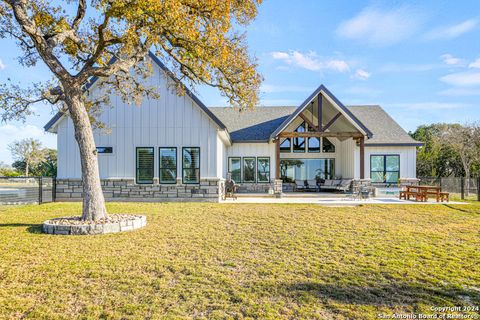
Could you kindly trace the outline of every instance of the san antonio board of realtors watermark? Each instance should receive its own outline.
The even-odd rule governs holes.
[[[439,307],[431,306],[431,312],[423,313],[379,313],[378,316],[379,319],[480,319],[480,306],[463,306],[443,307]]]

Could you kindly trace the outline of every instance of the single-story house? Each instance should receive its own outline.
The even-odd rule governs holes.
[[[392,184],[407,182],[416,179],[416,147],[422,144],[412,139],[379,105],[345,106],[322,84],[299,106],[258,107],[253,110],[239,110],[232,107],[207,107],[187,88],[184,95],[179,95],[169,87],[170,74],[164,64],[151,53],[153,72],[147,80],[148,85],[158,87],[159,99],[145,98],[139,106],[125,104],[120,97],[114,95],[110,98],[112,106],[104,108],[99,120],[106,124],[109,130],[94,130],[95,139],[104,194],[107,199],[122,199],[160,201],[191,200],[218,201],[228,173],[242,190],[249,192],[280,192],[296,180],[350,178],[357,182]],[[57,198],[65,201],[82,198],[80,156],[74,133],[73,123],[66,112],[59,112],[45,126],[46,131],[57,134],[58,165],[57,182]],[[96,81],[91,81],[85,93],[93,97],[101,90]]]

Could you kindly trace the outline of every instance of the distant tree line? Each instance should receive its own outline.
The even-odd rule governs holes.
[[[0,176],[14,177],[17,176],[37,176],[52,177],[56,176],[57,170],[57,152],[56,150],[43,147],[40,141],[30,138],[16,141],[9,145],[9,149],[15,161],[9,166],[3,163],[0,163]]]
[[[480,177],[480,124],[478,123],[460,124],[448,124],[442,123],[420,126],[414,132],[410,134],[413,138],[424,143],[424,146],[418,148],[417,153],[417,177],[447,177],[451,176],[462,177]]]

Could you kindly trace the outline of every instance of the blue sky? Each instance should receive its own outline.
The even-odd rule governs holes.
[[[308,1],[266,0],[260,8],[258,17],[247,29],[247,37],[251,53],[258,58],[259,70],[265,79],[262,88],[262,105],[298,105],[317,87],[323,83],[345,104],[380,104],[407,130],[414,130],[418,125],[437,122],[464,122],[480,120],[480,1]],[[39,104],[36,108],[37,115],[28,118],[26,123],[0,123],[0,161],[12,163],[7,145],[14,140],[30,137],[39,138],[46,146],[56,147],[56,136],[43,133],[42,126],[51,118],[51,107]],[[0,39],[0,81],[4,82],[9,77],[25,85],[35,81],[48,80],[50,76],[45,66],[41,65],[29,69],[19,66],[16,57],[20,54],[12,41]],[[207,106],[225,106],[225,100],[212,88],[198,88],[200,97]]]

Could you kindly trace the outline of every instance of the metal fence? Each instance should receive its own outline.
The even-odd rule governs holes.
[[[432,185],[441,187],[442,191],[457,194],[463,199],[474,200],[480,201],[480,177],[476,178],[452,177],[444,177],[440,178],[430,177],[419,177],[420,181],[420,185]]]
[[[55,201],[55,179],[48,177],[0,177],[0,205],[21,204],[36,203],[40,204]]]

